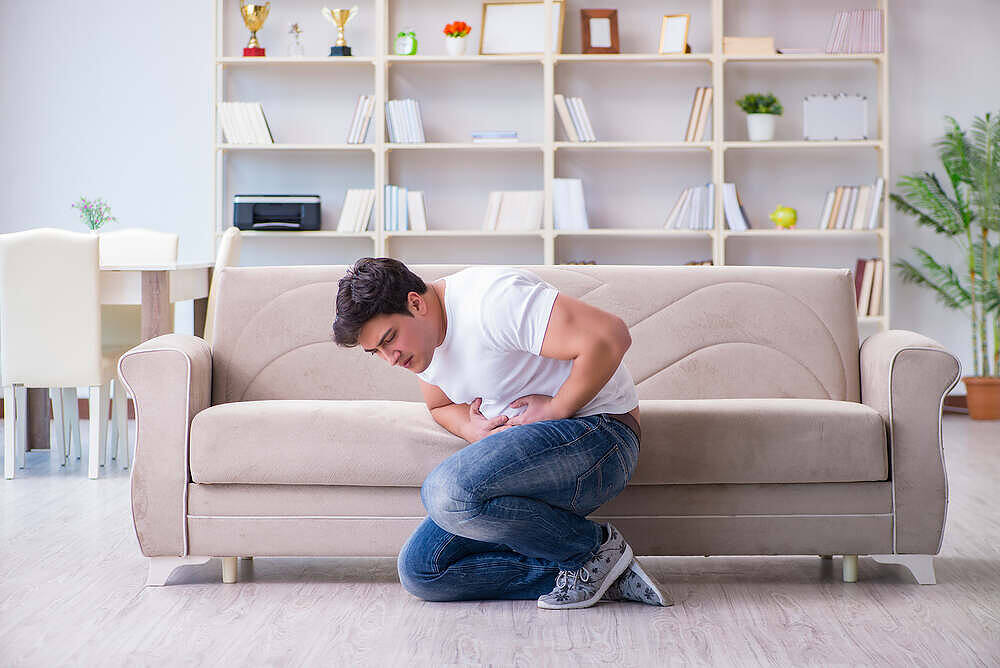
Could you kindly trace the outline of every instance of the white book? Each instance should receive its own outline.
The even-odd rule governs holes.
[[[387,231],[392,231],[392,225],[393,191],[394,186],[387,184],[384,188],[383,222],[384,229]]]
[[[867,259],[865,263],[863,271],[860,292],[858,297],[857,312],[860,315],[867,315],[868,313],[873,281],[873,276],[875,263],[875,259]]]
[[[261,103],[255,103],[254,114],[255,121],[260,137],[260,143],[272,144],[274,143],[272,135],[271,135]]]
[[[238,102],[233,103],[234,115],[237,123],[239,136],[242,144],[250,144],[255,143],[249,122],[246,103]]]
[[[359,198],[359,194],[357,190],[353,189],[349,189],[346,194],[342,207],[336,231],[340,233],[350,232],[354,232],[354,220],[357,210],[357,202]]]
[[[375,189],[368,189],[363,191],[364,195],[360,213],[355,224],[355,232],[365,232],[368,228],[375,200]]]
[[[408,99],[398,100],[399,119],[400,117],[402,128],[402,141],[406,143],[414,143],[414,137],[413,120],[411,116],[411,112]]]
[[[579,142],[580,138],[577,132],[570,114],[570,110],[563,95],[555,93],[554,98],[555,105],[559,115],[563,128],[565,134],[570,141],[575,142]]]
[[[682,207],[684,201],[690,191],[690,186],[681,192],[667,216],[664,226],[664,229],[674,229],[675,224],[680,210]]]
[[[586,134],[580,117],[579,110],[575,102],[575,98],[569,97],[566,100],[571,118],[578,137],[581,142],[590,141]]]
[[[356,143],[356,138],[363,109],[367,101],[367,95],[360,95],[355,107],[347,135],[346,143],[351,144]]]
[[[397,192],[397,204],[398,226],[398,230],[409,230],[408,209],[408,189],[404,187],[400,187]]]
[[[500,207],[502,203],[503,191],[491,191],[489,195],[483,223],[482,229],[488,231],[495,230],[498,218]]]
[[[244,116],[252,143],[257,144],[262,143],[262,139],[260,135],[259,130],[256,125],[255,112],[253,103],[243,103]]]
[[[704,221],[704,229],[709,230],[714,227],[714,183],[707,184],[706,197],[706,215]]]
[[[358,143],[366,143],[370,128],[374,112],[375,98],[374,96],[368,96],[362,122],[362,127],[359,134]]]
[[[855,214],[850,225],[850,229],[862,229],[867,222],[868,206],[870,196],[871,186],[865,185],[860,187],[858,197]]]
[[[852,187],[850,186],[845,186],[843,191],[841,204],[835,221],[833,227],[835,229],[843,229],[843,222],[846,217],[846,213],[849,207]]]
[[[829,191],[826,198],[818,225],[818,229],[824,229],[825,225],[825,222],[830,214],[835,196],[834,191]]]
[[[571,179],[568,184],[569,206],[570,218],[572,222],[573,229],[584,230],[589,228],[589,222],[587,218],[584,194],[581,179]],[[539,205],[544,206],[544,195],[543,191],[537,191],[536,200],[536,207]],[[538,212],[538,228],[541,228],[541,208]]]
[[[228,102],[220,102],[217,107],[217,114],[220,126],[223,132],[225,143],[232,144],[238,143],[235,126],[231,116],[231,109]]]
[[[875,258],[874,263],[872,287],[867,315],[874,316],[880,315],[881,307],[881,301],[883,284],[884,262],[881,258]]]
[[[596,136],[594,132],[584,104],[580,97],[575,98],[585,130],[586,135],[590,141],[596,141]]]
[[[392,120],[397,143],[407,143],[407,136],[405,123],[399,99],[390,101],[391,106]]]
[[[695,187],[689,187],[685,198],[677,215],[677,218],[674,224],[674,229],[685,229],[687,224],[689,213],[693,205],[693,201],[696,195],[696,191]]]
[[[567,230],[572,229],[572,220],[570,216],[569,205],[569,179],[561,178],[553,178],[553,225],[555,230]]]
[[[689,121],[686,130],[684,140],[686,142],[693,141],[695,131],[700,113],[702,101],[705,89],[704,87],[697,87],[695,93],[689,115]]]
[[[420,143],[425,143],[426,139],[422,123],[422,114],[421,116],[419,101],[414,100],[413,105],[415,113],[417,132],[417,138]]]
[[[689,229],[701,229],[703,224],[705,208],[706,208],[706,200],[705,196],[707,188],[704,186],[697,186],[697,197],[692,215],[689,224]]]
[[[392,100],[385,102],[386,128],[389,135],[389,143],[398,143],[392,111]]]
[[[867,225],[868,229],[876,229],[880,226],[882,207],[882,202],[884,187],[884,177],[878,177],[874,185],[873,193],[871,198],[872,206],[870,210],[870,216]]]
[[[419,143],[419,131],[415,100],[409,98],[406,102],[410,126],[410,141],[414,143]]]
[[[497,231],[511,231],[519,228],[519,225],[523,223],[524,199],[522,196],[522,191],[503,191],[495,229]]]
[[[849,208],[842,224],[843,225],[842,229],[849,229],[854,216],[856,212],[860,189],[859,186],[852,186],[851,191],[851,195],[849,203]]]
[[[748,230],[749,226],[743,215],[736,192],[736,187],[734,183],[724,183],[723,200],[725,219],[730,230]]]
[[[408,194],[408,212],[410,223],[410,229],[417,231],[427,231],[425,205],[422,191],[410,191]]]

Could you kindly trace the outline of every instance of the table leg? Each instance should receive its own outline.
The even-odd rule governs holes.
[[[28,450],[50,449],[50,411],[49,392],[48,388],[27,388],[27,446]]]
[[[141,302],[141,337],[143,341],[171,332],[172,312],[169,290],[169,271],[143,271],[141,281],[142,287]]]

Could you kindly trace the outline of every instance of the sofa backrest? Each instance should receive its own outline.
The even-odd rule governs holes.
[[[853,278],[847,269],[772,267],[704,267],[568,265],[518,265],[533,272],[565,294],[620,316],[630,328],[633,343],[624,360],[642,399],[794,397],[859,401],[858,340]],[[219,286],[213,354],[213,404],[268,399],[339,399],[423,401],[415,375],[355,348],[340,348],[331,339],[338,282],[349,266],[230,267],[223,270]],[[461,270],[466,265],[409,265],[427,283]]]

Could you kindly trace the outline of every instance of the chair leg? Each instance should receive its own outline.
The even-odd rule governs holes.
[[[15,471],[16,433],[15,425],[16,419],[15,387],[11,385],[4,385],[3,390],[4,412],[4,479],[13,479]]]
[[[89,389],[90,394],[89,401],[89,434],[88,457],[88,477],[93,480],[98,477],[99,469],[102,464],[101,459],[101,454],[107,419],[106,385],[92,385]]]
[[[223,583],[236,583],[237,579],[237,557],[223,557]]]
[[[113,407],[113,417],[118,435],[116,453],[118,462],[123,470],[130,466],[130,452],[127,416],[128,394],[124,384],[120,379],[116,379],[114,392],[115,400]]]
[[[99,456],[100,465],[104,466],[107,458],[109,434],[110,418],[110,394],[111,380],[101,386],[101,394],[100,399],[102,407],[100,425],[100,444],[101,446]]]
[[[55,439],[50,442],[50,459],[58,461],[60,466],[66,465],[66,434],[62,392],[61,388],[49,388],[49,393],[52,406],[53,418],[52,425],[55,435]]]
[[[80,460],[82,451],[82,443],[79,414],[77,388],[72,387],[68,388],[63,388],[64,398],[64,413],[68,418],[70,436],[66,442],[70,444],[69,451],[69,457],[72,458],[75,453],[75,458]],[[69,410],[65,410],[66,405],[70,407]]]
[[[885,554],[883,555],[870,555],[873,560],[879,563],[888,564],[900,564],[905,566],[913,576],[919,585],[931,585],[936,584],[936,580],[933,562],[933,555],[925,554]]]
[[[198,565],[203,564],[209,561],[211,557],[203,556],[187,556],[183,557],[169,556],[150,557],[147,580],[144,586],[163,586],[174,570],[182,566],[189,565]]]
[[[857,582],[858,572],[858,555],[854,554],[845,554],[843,557],[842,567],[843,581],[852,583]]]
[[[27,444],[27,388],[23,385],[15,385],[16,420],[15,423],[17,443],[16,453],[18,468],[25,469],[25,463]]]

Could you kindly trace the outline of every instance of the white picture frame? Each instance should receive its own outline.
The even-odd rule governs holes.
[[[661,31],[659,49],[659,54],[686,53],[687,45],[687,39],[690,21],[690,14],[680,14],[676,15],[664,15],[661,22]]]
[[[506,2],[504,3],[483,3],[482,26],[480,33],[479,55],[531,55],[544,53],[545,2]],[[559,0],[552,3],[552,41],[554,53],[561,53],[564,17],[563,2]]]

